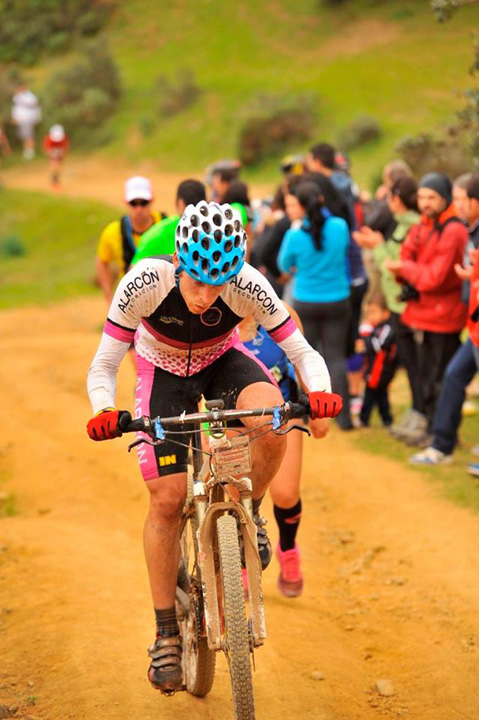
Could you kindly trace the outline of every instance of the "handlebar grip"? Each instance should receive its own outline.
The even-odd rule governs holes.
[[[310,406],[308,398],[306,394],[300,394],[298,398],[298,402],[294,403],[290,403],[291,407],[291,411],[290,415],[291,419],[295,419],[304,417],[305,415],[309,415],[310,410]]]
[[[143,418],[131,419],[131,415],[128,413],[129,417],[120,417],[119,423],[120,429],[122,433],[128,433],[141,431],[145,431],[145,427]]]

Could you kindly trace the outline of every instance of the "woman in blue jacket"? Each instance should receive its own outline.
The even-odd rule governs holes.
[[[304,181],[292,189],[285,199],[286,211],[292,224],[283,239],[278,257],[278,266],[281,271],[293,275],[293,286],[292,293],[294,304],[304,326],[304,334],[312,346],[323,354],[331,375],[333,390],[343,396],[344,409],[338,419],[341,429],[350,429],[352,425],[349,410],[349,397],[346,361],[347,343],[350,319],[350,282],[347,256],[349,244],[349,229],[345,220],[331,215],[323,205],[320,188],[314,182]]]

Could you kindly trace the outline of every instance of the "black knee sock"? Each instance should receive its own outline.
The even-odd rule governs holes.
[[[157,630],[157,637],[171,637],[179,634],[179,628],[178,626],[175,607],[164,610],[155,609],[155,613]]]
[[[282,551],[293,549],[295,545],[295,540],[301,516],[301,511],[302,507],[301,500],[300,498],[296,505],[287,509],[280,508],[275,503],[274,508],[274,513],[276,521],[278,525],[280,537],[280,547]]]

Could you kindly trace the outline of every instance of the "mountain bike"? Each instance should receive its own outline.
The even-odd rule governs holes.
[[[295,429],[310,432],[302,426],[286,425],[290,419],[302,417],[308,413],[309,407],[306,398],[303,402],[250,410],[225,410],[223,400],[205,401],[206,411],[166,418],[144,416],[131,421],[123,431],[140,433],[128,450],[142,443],[157,445],[167,440],[182,445],[174,435],[188,433],[190,453],[187,496],[181,520],[181,556],[178,572],[176,599],[177,614],[183,639],[183,689],[198,697],[204,697],[211,689],[214,679],[216,652],[223,649],[227,659],[231,681],[233,706],[236,720],[254,720],[255,716],[251,661],[255,649],[264,643],[266,632],[261,576],[262,571],[257,542],[257,527],[253,519],[252,483],[248,475],[252,468],[250,444],[265,432],[285,434]],[[244,418],[265,416],[265,423],[253,428],[227,426]],[[248,585],[248,606],[245,599],[242,577],[242,567],[246,569]]]

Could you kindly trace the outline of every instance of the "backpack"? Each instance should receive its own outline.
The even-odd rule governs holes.
[[[124,266],[124,272],[126,273],[129,269],[137,248],[134,242],[130,216],[126,215],[120,219],[120,226],[122,241],[122,254]],[[166,219],[167,214],[163,212],[159,213],[160,220]]]
[[[134,243],[130,216],[126,215],[121,218],[120,223],[122,242],[122,254],[125,273],[129,270],[132,260],[136,251],[136,247]]]

